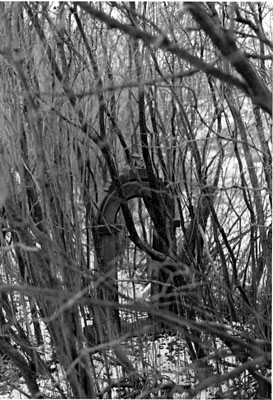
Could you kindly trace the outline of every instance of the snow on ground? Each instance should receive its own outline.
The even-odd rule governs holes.
[[[194,367],[191,363],[183,338],[178,333],[166,332],[161,331],[156,337],[146,337],[146,340],[141,337],[135,337],[130,339],[123,343],[122,347],[137,372],[142,376],[146,376],[147,382],[147,390],[151,390],[151,383],[155,383],[155,388],[163,385],[176,383],[180,389],[179,393],[174,393],[174,399],[181,399],[186,398],[187,391],[180,388],[185,388],[193,387],[197,384]],[[14,370],[10,365],[6,365],[6,371],[0,380],[0,399],[10,398],[18,398],[25,399],[28,392],[26,385],[24,383],[23,378],[19,378],[19,386],[18,384],[18,371]],[[103,357],[100,353],[96,353],[93,358],[97,379],[100,382],[101,390],[106,387],[109,382],[107,376]],[[49,397],[54,398],[59,397],[56,391],[54,397],[54,388],[48,379],[38,379],[38,383],[43,393]],[[110,370],[111,382],[118,382],[122,376],[122,367],[113,363]],[[209,399],[215,398],[215,389],[211,388],[200,393],[197,399]],[[113,398],[122,398],[121,394],[117,390],[113,390]],[[155,398],[159,396],[166,398],[163,389],[161,394],[156,391]],[[228,356],[226,359],[232,365],[235,360]],[[223,391],[228,391],[228,384],[223,385]],[[113,354],[112,349],[105,349],[109,355]],[[18,385],[22,392],[15,389]],[[59,374],[58,380],[60,383],[61,377]],[[2,392],[5,387],[6,392]],[[1,373],[3,368],[0,368]],[[230,382],[231,386],[234,383]]]
[[[184,339],[180,333],[162,330],[155,333],[132,337],[121,344],[123,350],[135,369],[141,377],[146,376],[147,384],[147,391],[151,389],[151,383],[156,388],[169,384],[174,384],[180,386],[180,393],[174,393],[174,399],[184,399],[187,392],[182,388],[194,387],[197,383],[195,366],[191,362]],[[0,359],[0,399],[13,398],[27,399],[28,391],[23,379],[19,374],[17,369],[13,368],[10,364]],[[143,301],[147,301],[149,294],[149,287],[137,282],[138,278],[136,275],[136,282],[129,284],[128,275],[123,272],[119,277],[121,284],[119,290],[123,289],[125,295],[133,301],[136,298]],[[102,353],[97,353],[92,356],[95,369],[95,375],[102,391],[109,383]],[[37,380],[42,393],[52,399],[60,396],[48,378],[43,377]],[[43,359],[49,362],[53,357],[49,337],[44,326],[44,334],[45,344],[39,347],[38,351]],[[113,362],[110,366],[111,382],[118,382],[124,375],[121,367]],[[225,359],[226,365],[222,367],[221,374],[233,369],[236,363],[235,359],[228,354],[221,359]],[[65,385],[64,372],[57,363],[56,370],[53,375],[58,383]],[[216,389],[210,388],[199,394],[198,399],[214,399]],[[235,385],[233,380],[222,385],[222,390],[226,392]],[[107,359],[116,359],[113,350],[106,348]],[[136,314],[122,315],[128,321],[136,320]],[[230,325],[230,333],[235,334],[237,328],[239,335],[240,327]],[[222,341],[218,340],[214,342],[218,350],[223,349]],[[113,398],[122,398],[121,393],[113,389]],[[210,361],[213,374],[217,373],[215,362]],[[155,397],[161,396],[163,399],[166,393],[155,392]],[[145,315],[138,315],[139,319]],[[213,354],[213,347],[209,353]],[[142,396],[145,398],[145,391]]]

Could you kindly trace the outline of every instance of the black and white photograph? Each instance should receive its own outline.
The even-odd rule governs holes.
[[[89,2],[27,1],[0,1],[0,384],[0,399],[271,399],[272,285],[272,125],[273,55],[273,2],[93,1]]]

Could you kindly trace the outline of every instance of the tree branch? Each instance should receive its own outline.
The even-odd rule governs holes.
[[[231,64],[243,78],[249,95],[252,99],[253,103],[260,107],[269,114],[272,115],[272,94],[258,76],[256,72],[250,64],[244,53],[238,48],[230,32],[228,31],[224,31],[221,26],[217,14],[213,18],[209,16],[201,3],[186,2],[185,5],[187,9],[191,14],[195,20],[210,38],[216,47],[220,50],[223,55]]]
[[[132,37],[141,39],[146,46],[152,46],[165,50],[170,53],[175,55],[179,58],[183,59],[191,64],[195,67],[211,75],[220,80],[236,87],[242,91],[248,96],[252,98],[253,102],[269,114],[272,115],[272,102],[271,95],[268,89],[262,84],[245,57],[241,53],[238,49],[235,55],[231,54],[236,62],[237,54],[239,54],[239,59],[236,63],[240,68],[242,76],[245,78],[245,82],[225,72],[218,69],[196,57],[174,44],[165,36],[154,36],[138,28],[122,23],[106,14],[106,13],[93,7],[85,2],[76,2],[75,4],[92,16],[106,23],[111,28],[118,29]],[[258,84],[257,88],[255,88],[256,84],[253,84],[248,76],[249,71],[254,77]],[[192,5],[196,3],[188,3]],[[247,68],[246,72],[243,68]]]

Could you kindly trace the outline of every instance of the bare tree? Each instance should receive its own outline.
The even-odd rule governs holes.
[[[271,11],[270,5],[261,3],[114,3],[60,3],[56,5],[41,3],[1,3],[1,89],[0,184],[1,218],[0,351],[22,374],[32,397],[90,398],[112,396],[115,387],[123,397],[165,395],[171,398],[174,393],[186,391],[189,399],[196,397],[200,391],[215,387],[214,395],[248,397],[253,395],[270,398],[271,288],[272,283],[271,266],[272,233],[271,224],[272,182],[270,140],[272,97],[269,89],[272,84],[272,43],[268,37]],[[163,384],[163,372],[159,378],[153,375],[157,367],[146,360],[141,332],[156,334],[160,329],[171,330],[182,336],[187,354],[185,368],[195,374],[189,388],[176,381]],[[137,338],[139,360],[128,355],[128,341]],[[143,301],[138,291],[151,288],[151,302]],[[233,385],[225,394],[221,384],[237,378],[238,385]],[[51,384],[44,391],[40,377],[48,378]],[[52,366],[55,356],[59,365],[58,376]],[[228,356],[235,362],[227,373]],[[101,356],[99,364],[95,355],[96,350]],[[103,365],[103,378],[99,372],[99,365]],[[255,387],[250,394],[245,387]],[[113,379],[113,367],[118,377]]]

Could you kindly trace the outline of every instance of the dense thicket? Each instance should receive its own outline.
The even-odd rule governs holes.
[[[272,113],[272,10],[267,3],[253,3],[107,2],[93,3],[1,2],[0,27],[1,36],[0,59],[0,191],[1,213],[0,335],[1,375],[7,366],[23,377],[31,397],[90,398],[115,396],[133,398],[172,397],[176,392],[193,399],[207,389],[212,397],[270,398],[272,228],[271,223],[272,191],[271,117]],[[168,373],[160,368],[147,343],[163,332],[171,333],[183,341],[183,358]],[[110,227],[100,208],[111,194],[119,206]],[[131,178],[139,188],[136,196],[126,195],[126,184]],[[3,377],[4,389],[21,388],[20,382]],[[108,230],[110,240],[102,242],[101,227]],[[190,379],[186,386],[178,379],[185,372]]]

